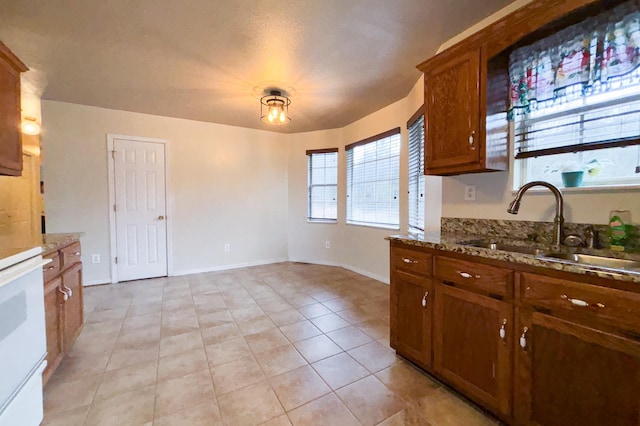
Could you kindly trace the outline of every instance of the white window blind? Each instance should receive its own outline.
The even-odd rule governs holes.
[[[338,148],[331,149],[313,150],[306,151],[308,170],[308,221],[337,221],[337,166]]]
[[[347,223],[355,224],[394,228],[399,227],[399,166],[400,144],[400,127],[349,145],[345,147],[347,155]]]
[[[409,231],[424,231],[424,214],[425,203],[424,193],[425,187],[424,164],[424,116],[420,108],[418,117],[410,119],[408,123],[409,141],[408,174],[408,221]]]

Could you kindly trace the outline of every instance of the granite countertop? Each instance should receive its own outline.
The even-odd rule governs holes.
[[[80,237],[85,234],[82,232],[77,232],[75,233],[63,233],[47,234],[43,234],[42,239],[42,248],[43,254],[48,254],[74,242],[79,241]]]
[[[445,232],[427,232],[423,235],[393,235],[385,238],[391,241],[399,241],[405,244],[432,249],[481,257],[491,259],[546,268],[580,274],[593,275],[601,277],[623,281],[640,283],[640,270],[614,270],[581,264],[564,263],[540,259],[534,255],[475,247],[463,244],[461,242],[476,240],[498,242],[511,245],[525,245],[531,247],[532,243],[520,240],[512,240],[504,237],[494,238],[483,235],[475,235]],[[637,261],[638,255],[622,254],[608,250],[581,249],[581,253],[621,258],[632,258]],[[571,252],[577,250],[563,247],[561,251]],[[549,246],[537,245],[539,248],[549,250]]]

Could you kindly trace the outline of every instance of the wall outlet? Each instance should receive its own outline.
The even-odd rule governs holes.
[[[100,254],[92,254],[91,259],[91,260],[93,264],[97,264],[101,262]]]
[[[228,244],[224,244],[224,250],[225,252],[229,252],[231,251],[231,247],[230,244],[226,243]]]
[[[326,249],[330,249],[331,248],[331,244],[330,241],[325,241],[325,247]]]
[[[465,185],[464,192],[464,200],[467,201],[475,201],[476,199],[476,185]]]

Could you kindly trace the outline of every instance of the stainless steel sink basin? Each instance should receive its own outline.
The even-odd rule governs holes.
[[[539,248],[524,246],[512,245],[493,242],[475,241],[469,241],[467,242],[460,242],[460,244],[469,246],[474,247],[483,248],[493,250],[497,250],[527,254],[538,255],[545,252]]]
[[[598,267],[617,270],[631,271],[640,273],[640,262],[636,261],[599,256],[583,254],[559,253],[542,253],[537,258],[554,261],[564,261],[581,265]]]

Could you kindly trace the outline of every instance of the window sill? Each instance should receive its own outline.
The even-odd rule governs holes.
[[[622,192],[629,191],[640,191],[640,184],[631,184],[629,185],[608,185],[592,186],[570,187],[564,187],[556,185],[563,194],[570,193],[591,193],[610,192],[613,190]],[[549,190],[543,187],[533,187],[526,192],[529,193],[542,193],[546,194],[550,193]],[[511,193],[514,195],[518,192],[518,189],[512,189]]]
[[[337,219],[307,219],[307,223],[312,224],[337,224]]]
[[[400,226],[389,225],[367,224],[368,223],[347,222],[346,224],[350,226],[354,226],[361,227],[378,229],[385,230],[396,230],[396,231],[400,230]]]

